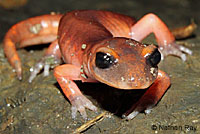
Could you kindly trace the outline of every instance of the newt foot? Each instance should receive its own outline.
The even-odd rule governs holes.
[[[136,117],[142,110],[140,109],[139,111],[136,107],[137,110],[135,110],[129,114],[127,116],[127,113],[123,114],[122,117],[123,118],[127,120],[130,120]],[[150,106],[148,107],[144,110],[145,115],[146,114],[150,114],[153,108],[151,107],[153,106]]]
[[[44,76],[48,76],[49,74],[49,72],[50,68],[54,68],[55,66],[60,64],[61,63],[61,59],[57,58],[56,57],[52,55],[49,55],[44,57],[38,62],[37,62],[35,66],[31,68],[30,69],[31,74],[28,81],[29,81],[30,84],[32,81],[43,68],[44,68]]]
[[[173,55],[181,58],[183,60],[181,61],[186,61],[187,57],[186,58],[186,54],[192,55],[192,51],[189,49],[181,45],[176,44],[178,43],[173,42],[173,43],[159,47],[159,49],[161,53],[161,58],[163,61],[164,57],[166,57],[168,55]]]
[[[85,120],[87,119],[87,115],[85,109],[86,108],[87,108],[93,111],[97,111],[97,107],[93,105],[91,101],[84,96],[82,95],[78,96],[77,96],[71,100],[72,108],[71,106],[72,114],[72,118],[75,119],[77,114],[77,111],[79,111],[81,115]]]

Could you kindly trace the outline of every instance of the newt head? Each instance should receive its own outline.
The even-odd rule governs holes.
[[[91,50],[90,55],[88,58],[88,64],[87,64],[90,75],[99,81],[106,84],[116,88],[125,89],[141,89],[148,88],[154,81],[157,78],[158,70],[157,64],[160,63],[161,55],[156,46],[152,45],[148,45],[148,46],[134,40],[129,39],[121,37],[115,37],[101,42],[94,46]]]

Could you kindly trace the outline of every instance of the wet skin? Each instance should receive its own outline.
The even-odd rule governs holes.
[[[124,115],[125,118],[130,119],[134,118],[138,113],[144,110],[148,114],[154,105],[155,106],[170,85],[170,80],[167,74],[163,71],[159,70],[157,66],[161,59],[168,55],[175,55],[179,57],[185,62],[187,56],[183,53],[193,54],[190,50],[182,46],[176,45],[174,37],[165,24],[155,15],[150,13],[146,15],[137,22],[132,18],[128,16],[107,11],[81,10],[83,11],[74,11],[61,15],[57,14],[40,16],[28,19],[13,26],[7,33],[4,39],[4,51],[10,63],[16,71],[18,78],[22,80],[22,71],[20,59],[16,51],[16,48],[21,48],[26,46],[52,42],[46,52],[44,57],[31,69],[31,75],[29,79],[29,83],[33,80],[40,71],[40,70],[44,68],[44,76],[48,75],[49,69],[52,64],[60,64],[61,58],[65,63],[54,68],[54,74],[66,97],[68,98],[72,105],[72,117],[75,118],[78,110],[83,117],[83,118],[87,118],[85,108],[95,111],[98,109],[81,93],[80,90],[74,82],[74,80],[80,80],[83,82],[94,82],[98,81],[113,87],[126,90],[149,88],[136,104],[128,111]],[[149,33],[154,33],[159,47],[152,45],[147,45],[140,43]],[[15,46],[18,42],[19,46]]]

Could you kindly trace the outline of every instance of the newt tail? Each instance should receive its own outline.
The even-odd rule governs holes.
[[[21,61],[17,52],[16,49],[32,45],[42,44],[45,43],[49,43],[57,39],[57,32],[60,19],[63,16],[60,14],[50,14],[48,15],[44,15],[36,17],[31,18],[20,22],[11,27],[7,33],[6,34],[4,40],[4,50],[5,54],[8,59],[9,62],[15,70],[17,74],[18,79],[21,80],[22,78],[22,72]]]

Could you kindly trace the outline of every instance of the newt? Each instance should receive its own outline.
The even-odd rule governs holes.
[[[4,40],[4,51],[9,62],[16,71],[18,79],[22,80],[22,67],[20,59],[17,53],[16,49],[38,44],[51,43],[44,56],[35,66],[30,69],[31,73],[29,80],[30,83],[43,68],[44,70],[44,75],[47,76],[52,65],[59,64],[59,65],[54,68],[54,75],[62,90],[71,103],[72,117],[75,118],[78,111],[86,120],[87,116],[85,109],[87,108],[93,111],[97,111],[97,107],[93,105],[91,101],[84,96],[74,81],[79,80],[83,82],[100,82],[116,88],[125,90],[142,89],[148,89],[145,93],[131,109],[123,115],[127,119],[133,119],[136,115],[142,111],[148,114],[155,105],[156,105],[170,85],[170,79],[168,75],[157,67],[161,59],[162,59],[168,55],[174,55],[181,58],[184,62],[186,59],[186,54],[192,55],[192,51],[189,49],[180,45],[176,44],[174,36],[163,21],[159,17],[154,14],[150,13],[146,15],[136,22],[134,18],[121,14],[108,11],[84,10],[76,10],[63,14],[51,14],[34,17],[20,22],[12,26],[6,34]],[[148,45],[140,42],[151,33],[154,34],[158,44],[158,47],[152,44]],[[61,64],[62,60],[65,64]]]

